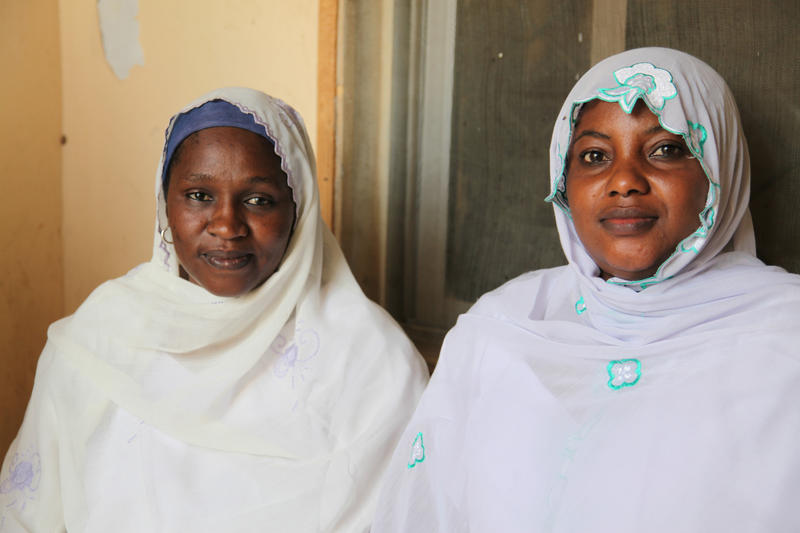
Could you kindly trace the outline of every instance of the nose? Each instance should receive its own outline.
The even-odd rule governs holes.
[[[247,226],[239,210],[232,202],[221,201],[214,209],[207,226],[207,231],[213,236],[227,240],[235,239],[246,236],[248,232]]]
[[[631,158],[618,158],[614,165],[611,175],[607,184],[607,192],[609,196],[618,196],[627,197],[633,194],[647,194],[650,190],[649,182],[646,174],[639,163]]]

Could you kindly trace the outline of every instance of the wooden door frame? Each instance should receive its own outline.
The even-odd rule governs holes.
[[[331,230],[335,232],[334,223],[334,190],[336,159],[336,122],[337,78],[338,20],[338,0],[319,0],[317,103],[317,176],[320,198],[320,206],[322,218]]]

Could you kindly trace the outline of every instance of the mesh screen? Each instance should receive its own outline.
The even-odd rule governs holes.
[[[563,264],[565,260],[559,244],[551,206],[542,201],[548,193],[548,149],[553,124],[564,98],[578,77],[588,69],[590,53],[588,38],[591,30],[591,2],[554,0],[460,0],[458,4],[454,80],[446,277],[447,296],[469,301],[523,272]]]

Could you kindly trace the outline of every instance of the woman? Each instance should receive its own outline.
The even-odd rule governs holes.
[[[558,117],[551,144],[551,196],[567,266],[528,273],[483,296],[447,336],[436,371],[389,465],[373,531],[478,532],[617,532],[800,531],[800,515],[795,503],[800,490],[800,331],[800,278],[756,260],[753,231],[748,212],[749,158],[734,100],[723,79],[702,61],[673,49],[649,48],[628,51],[602,61],[585,74],[570,93]]]
[[[421,358],[391,318],[362,295],[335,241],[320,219],[313,154],[300,116],[283,102],[250,89],[216,90],[189,105],[171,121],[156,184],[158,210],[153,258],[124,276],[101,285],[72,316],[51,325],[24,423],[6,458],[0,478],[0,531],[94,532],[203,531],[367,532],[376,499],[376,485],[398,436],[427,380]]]

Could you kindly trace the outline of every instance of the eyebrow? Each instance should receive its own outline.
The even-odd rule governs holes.
[[[575,138],[573,142],[578,140],[585,136],[588,136],[610,140],[612,138],[608,135],[594,130],[584,130]],[[645,132],[647,135],[659,132],[660,131],[667,131],[659,124],[652,127]]]
[[[283,173],[281,173],[279,177],[271,176],[253,176],[248,178],[248,182],[252,184],[261,183],[269,185],[281,185],[283,177],[288,182]]]
[[[252,176],[247,179],[248,183],[253,184],[263,183],[269,185],[280,185],[281,181],[278,177],[262,176]],[[213,181],[217,178],[209,174],[201,173],[193,173],[186,176],[186,180],[192,183],[208,183]]]
[[[192,173],[185,177],[186,181],[194,183],[201,183],[213,181],[214,178],[211,175],[202,173]]]
[[[584,130],[575,138],[573,142],[574,142],[586,136],[597,137],[595,138],[609,139],[610,141],[611,136],[599,132],[594,130]]]

